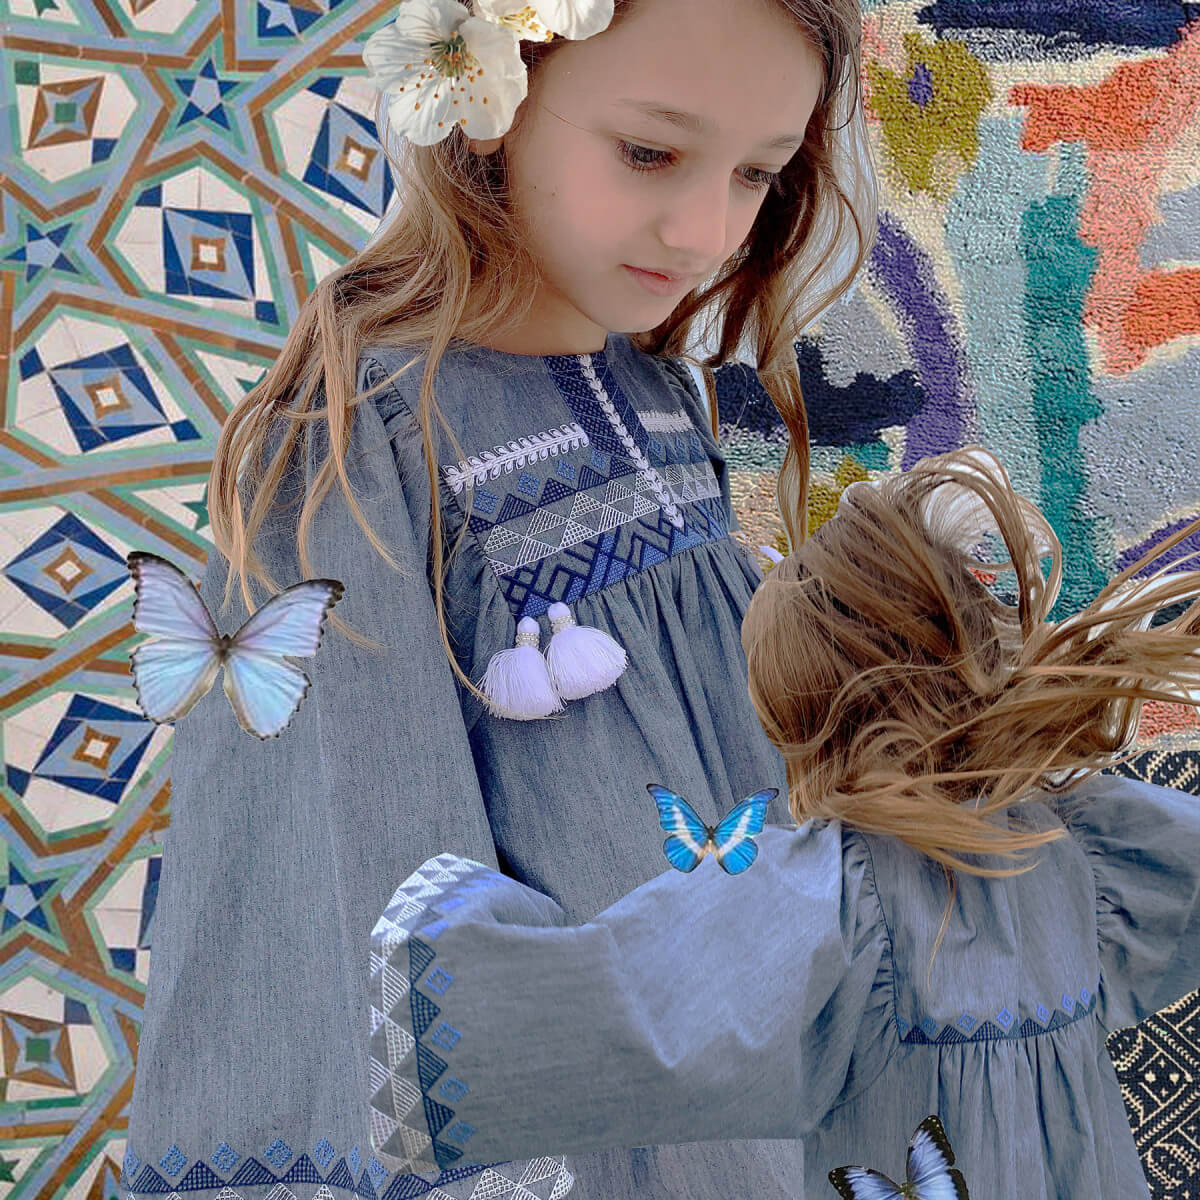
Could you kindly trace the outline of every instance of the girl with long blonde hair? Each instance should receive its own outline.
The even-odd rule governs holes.
[[[751,698],[767,735],[785,759],[794,829],[751,823],[714,838],[718,865],[689,859],[579,925],[552,899],[451,852],[428,861],[394,893],[372,936],[372,1107],[396,1119],[395,1099],[409,1083],[431,1096],[445,1076],[462,1086],[445,1112],[414,1110],[406,1119],[442,1153],[436,1125],[469,1127],[468,1156],[521,1154],[539,1144],[574,1153],[644,1140],[690,1142],[729,1137],[802,1139],[806,1158],[793,1197],[828,1195],[827,1175],[852,1200],[902,1194],[855,1164],[892,1173],[914,1128],[922,1183],[903,1195],[1031,1200],[1126,1200],[1149,1195],[1105,1039],[1111,1029],[1136,1023],[1200,985],[1200,798],[1107,772],[1130,748],[1146,700],[1200,706],[1200,573],[1170,553],[1200,530],[1196,520],[1113,580],[1086,610],[1060,623],[1047,620],[1061,581],[1061,548],[1049,524],[984,450],[928,458],[908,473],[848,489],[836,515],[766,575],[743,622]],[[460,1039],[432,1069],[423,1005],[436,998],[438,1019]],[[679,864],[688,823],[666,823],[668,861]]]
[[[222,629],[233,630],[281,590],[306,579],[345,585],[317,653],[303,664],[312,686],[278,737],[249,737],[218,688],[196,703],[174,730],[171,804],[125,1161],[125,1188],[134,1198],[177,1188],[196,1200],[298,1196],[562,1197],[576,1180],[584,1197],[789,1200],[802,1159],[798,1142],[726,1141],[699,1158],[672,1145],[606,1150],[565,1161],[546,1146],[527,1161],[426,1172],[370,1148],[367,949],[372,925],[398,880],[446,847],[492,865],[584,917],[659,873],[654,817],[636,799],[649,776],[667,779],[716,821],[764,779],[785,787],[785,761],[763,733],[749,700],[740,625],[763,571],[739,545],[711,387],[711,367],[748,355],[792,434],[779,488],[794,543],[803,539],[809,452],[794,340],[810,319],[847,290],[875,235],[874,189],[860,101],[859,0],[409,0],[366,43],[382,145],[402,185],[402,204],[364,251],[317,283],[265,377],[233,408],[218,440],[207,498],[215,545],[199,590]],[[447,1105],[455,1088],[445,1080],[415,1104]]]

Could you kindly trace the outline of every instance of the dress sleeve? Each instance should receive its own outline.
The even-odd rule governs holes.
[[[1109,1030],[1135,1024],[1200,986],[1200,797],[1125,777],[1098,775],[1081,786],[1079,799],[1061,813],[1068,830],[1085,851],[1095,879],[1101,975],[1099,994],[1100,1019]]]
[[[361,1033],[369,1017],[366,971],[347,969],[365,956],[372,925],[401,877],[444,848],[496,866],[495,849],[450,669],[440,641],[425,569],[427,514],[411,512],[379,411],[369,398],[357,405],[345,464],[366,521],[404,570],[400,574],[379,557],[355,521],[336,478],[311,526],[312,575],[342,580],[346,591],[332,612],[382,648],[359,647],[327,620],[316,655],[296,661],[312,684],[290,723],[277,737],[260,740],[241,728],[219,681],[177,724],[172,739],[171,802],[131,1125],[138,1152],[155,1163],[173,1143],[192,1156],[224,1140],[239,1148],[270,1144],[276,1136],[295,1146],[323,1128],[339,1155],[367,1142],[368,1059]],[[302,579],[296,547],[299,496],[310,487],[325,455],[301,437],[288,460],[286,476],[254,546],[279,587]],[[198,588],[219,629],[233,632],[248,616],[236,578],[228,608],[221,604],[229,562],[213,548]],[[360,391],[386,374],[368,359],[357,374]],[[250,592],[259,608],[269,596],[253,578]],[[268,459],[280,440],[281,429],[268,440]]]
[[[441,1166],[549,1151],[566,1154],[610,1147],[728,1139],[797,1138],[816,1126],[848,1086],[852,1058],[856,1084],[882,1068],[891,998],[888,940],[863,844],[832,824],[794,829],[770,825],[757,838],[759,856],[745,872],[731,877],[709,860],[688,874],[668,869],[583,925],[571,926],[556,901],[480,865],[449,854],[431,860],[400,886],[371,937],[373,1123],[390,1126],[398,1143],[422,1141]]]

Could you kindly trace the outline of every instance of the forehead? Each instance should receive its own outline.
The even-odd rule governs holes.
[[[638,0],[631,11],[595,37],[562,46],[546,63],[548,87],[590,113],[661,124],[650,112],[657,109],[677,114],[667,118],[680,130],[708,138],[752,136],[755,143],[802,134],[823,85],[823,59],[809,35],[780,0]]]

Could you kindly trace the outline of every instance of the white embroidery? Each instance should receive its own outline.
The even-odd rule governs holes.
[[[660,469],[673,498],[679,503],[688,503],[721,496],[721,488],[707,458],[703,462],[688,464],[672,464]]]
[[[372,931],[370,946],[370,1000],[372,1040],[368,1060],[371,1101],[369,1134],[371,1151],[379,1164],[392,1172],[431,1175],[439,1171],[433,1152],[415,1058],[417,1043],[410,1030],[390,1018],[411,984],[412,976],[401,990],[396,978],[411,972],[411,963],[403,947],[427,906],[422,901],[437,902],[482,864],[446,852],[418,867],[395,891]],[[553,1179],[551,1198],[564,1197],[576,1182],[562,1157],[543,1156],[527,1160],[516,1160],[481,1169],[479,1176],[424,1193],[424,1200],[517,1200],[545,1192],[532,1186]],[[476,879],[465,886],[490,885]],[[235,1200],[232,1195],[214,1200]]]
[[[444,478],[455,494],[460,493],[469,483],[473,486],[530,463],[578,447],[590,445],[587,434],[577,422],[539,433],[512,440],[501,446],[482,452],[456,464],[441,466]]]
[[[590,354],[576,355],[584,376],[594,393],[601,408],[626,448],[628,455],[639,468],[639,477],[644,478],[654,492],[672,524],[679,529],[685,528],[685,520],[658,474],[637,445],[617,413],[613,404],[595,371]]]
[[[667,413],[656,410],[637,410],[638,419],[645,430],[649,433],[667,433],[690,432],[694,427],[691,420],[682,408],[674,412]]]

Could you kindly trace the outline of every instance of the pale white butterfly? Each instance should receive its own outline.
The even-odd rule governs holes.
[[[195,584],[168,560],[147,552],[133,551],[125,558],[135,584],[134,629],[155,639],[140,645],[129,656],[139,705],[148,718],[160,724],[182,718],[209,690],[224,663],[224,690],[244,730],[264,740],[278,735],[287,726],[311,686],[307,676],[284,657],[311,657],[318,651],[325,616],[344,593],[343,583],[332,579],[313,579],[291,586],[262,605],[233,635],[219,633]]]

